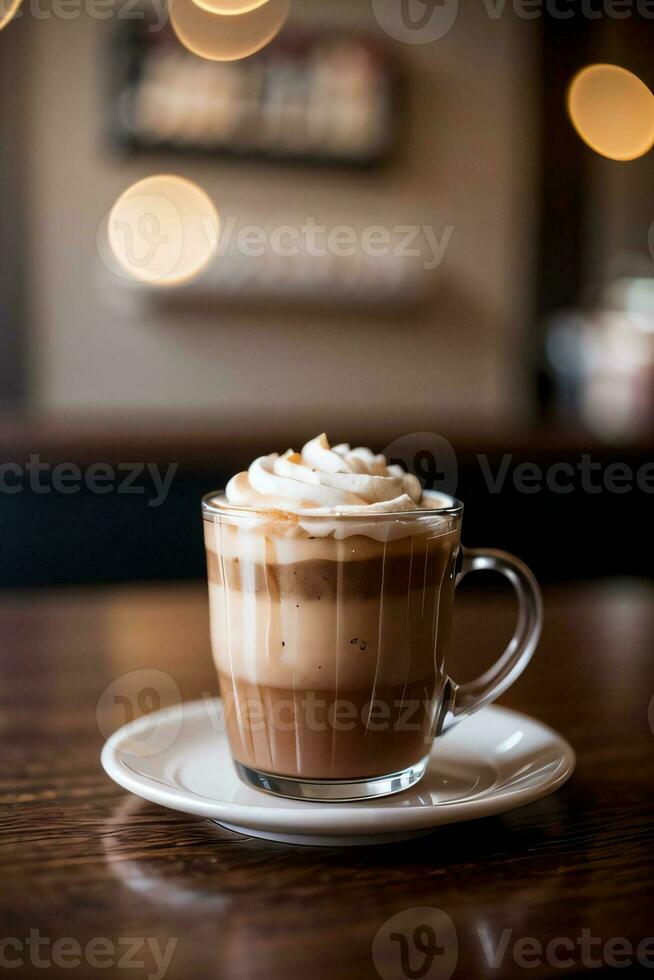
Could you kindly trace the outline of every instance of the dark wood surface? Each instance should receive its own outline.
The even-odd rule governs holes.
[[[125,720],[122,706],[112,718],[95,709],[106,686],[120,678],[121,691],[134,693],[143,680],[123,676],[140,669],[163,670],[175,679],[185,699],[216,689],[208,642],[205,590],[184,586],[5,594],[0,601],[1,726],[1,953],[7,976],[160,977],[151,950],[176,940],[166,975],[172,979],[377,978],[372,941],[390,917],[405,909],[437,908],[451,919],[459,941],[454,978],[601,975],[600,963],[625,962],[619,937],[636,946],[654,933],[654,756],[653,583],[626,580],[546,589],[546,627],[534,664],[502,701],[537,716],[562,732],[578,751],[578,769],[570,782],[553,796],[503,816],[452,826],[412,842],[369,848],[314,849],[275,844],[237,836],[203,821],[155,807],[125,793],[104,776],[98,761],[104,732]],[[509,627],[513,609],[502,593],[481,597],[475,592],[462,596],[456,634],[464,674],[493,658]],[[54,966],[54,943],[68,936],[82,947],[80,967]],[[435,958],[430,972],[420,972],[425,958],[414,952],[410,975],[444,979],[453,963],[450,951]],[[499,968],[488,965],[482,937],[507,946]],[[561,936],[569,947],[534,954],[528,936],[545,945]],[[88,962],[87,942],[105,939],[90,949],[103,969]],[[76,962],[76,948],[64,943],[59,950]],[[128,967],[129,939],[140,967]],[[571,959],[564,970],[551,955]],[[584,935],[594,941],[583,950]]]

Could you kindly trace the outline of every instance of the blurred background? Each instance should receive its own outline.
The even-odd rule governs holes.
[[[456,453],[456,492],[466,503],[464,542],[508,548],[527,560],[542,579],[652,574],[652,562],[641,542],[651,521],[654,448],[654,139],[647,96],[600,85],[575,114],[569,86],[589,64],[618,64],[652,87],[652,21],[644,3],[597,16],[469,2],[449,3],[452,25],[433,41],[371,0],[294,0],[262,49],[239,60],[237,36],[225,62],[201,47],[213,42],[184,9],[171,24],[162,5],[23,2],[13,15],[3,0],[0,36],[0,582],[7,587],[201,578],[204,573],[199,499],[260,453],[296,448],[318,433],[380,450],[411,433],[438,433]],[[137,181],[161,173],[196,181],[217,208],[223,235],[217,252],[193,280],[176,285],[134,282],[106,246],[107,217],[122,194]],[[322,256],[271,245],[276,230],[307,225],[348,229],[352,244]],[[572,490],[560,492],[545,482],[527,492],[513,477],[524,462],[545,476],[558,463],[573,469]],[[263,234],[263,254],[244,250],[238,232],[250,227]],[[391,236],[385,253],[361,246],[373,228]],[[116,476],[100,490],[86,475],[101,463]],[[599,491],[583,485],[577,466],[589,456]],[[153,481],[154,468],[172,475],[161,500]],[[425,463],[419,440],[410,439],[409,466]],[[488,483],[504,464],[507,475],[498,493]],[[52,472],[68,463],[66,489]],[[621,485],[602,483],[608,467]]]

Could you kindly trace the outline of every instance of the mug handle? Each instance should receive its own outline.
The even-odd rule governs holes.
[[[512,639],[504,652],[494,665],[473,681],[459,685],[447,675],[440,710],[435,731],[436,736],[442,734],[498,698],[521,675],[531,658],[541,635],[542,625],[542,599],[540,589],[532,572],[522,561],[508,553],[492,549],[467,549],[462,547],[462,567],[456,578],[456,586],[468,573],[484,570],[496,571],[505,576],[512,584],[517,594],[519,606],[517,623]]]

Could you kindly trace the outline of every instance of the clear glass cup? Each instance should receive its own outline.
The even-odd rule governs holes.
[[[539,639],[542,615],[539,588],[531,572],[518,559],[499,551],[463,549],[460,543],[463,504],[451,498],[435,509],[369,516],[301,517],[226,505],[218,492],[204,497],[203,508],[209,584],[212,647],[219,677],[230,749],[240,778],[249,785],[285,797],[335,802],[382,796],[412,787],[424,774],[434,738],[499,696],[523,672]],[[510,579],[519,597],[519,616],[513,639],[496,664],[476,681],[459,685],[451,678],[450,638],[455,586],[465,574],[478,569],[496,570]]]

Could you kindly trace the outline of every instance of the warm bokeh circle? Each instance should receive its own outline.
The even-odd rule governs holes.
[[[607,64],[595,64],[582,69],[573,79],[568,92],[568,111],[573,124],[581,138],[596,152],[613,160],[626,161],[636,159],[650,150],[654,144],[654,96],[647,86],[634,74],[619,66]]]
[[[21,4],[23,0],[0,0],[0,31],[12,20]]]
[[[216,250],[219,232],[219,219],[215,208],[208,196],[197,184],[175,175],[157,175],[142,180],[129,187],[117,200],[108,218],[107,233],[111,251],[122,269],[134,280],[155,285],[174,285],[189,281],[204,269]]]
[[[233,14],[221,14],[204,9],[193,0],[171,0],[170,11],[171,25],[180,42],[195,55],[212,61],[233,61],[252,55],[267,45],[280,31],[289,14],[291,0],[271,0],[237,16]]]
[[[210,12],[225,15],[238,15],[251,12],[269,2],[269,0],[193,0],[198,6]]]

